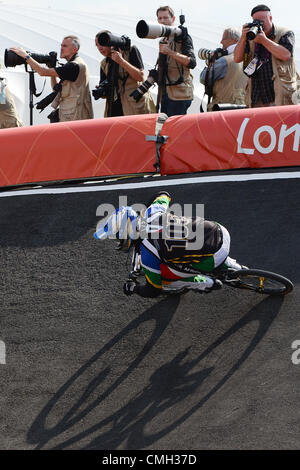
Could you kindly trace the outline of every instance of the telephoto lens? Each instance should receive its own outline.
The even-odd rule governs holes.
[[[133,91],[130,95],[137,103],[153,84],[158,81],[158,71],[155,69],[151,69],[147,78],[137,89]]]
[[[205,48],[200,48],[198,52],[198,57],[202,60],[210,60],[210,59],[213,55],[214,54],[214,50],[210,50]]]
[[[227,104],[222,103],[224,104],[214,104],[212,108],[212,111],[223,111],[241,109],[246,109],[247,107],[246,105],[240,104],[239,105],[237,104],[225,103]]]
[[[97,40],[99,44],[100,45],[106,47],[114,47],[115,49],[128,50],[129,50],[131,46],[131,42],[130,38],[124,35],[120,36],[121,37],[111,34],[113,33],[107,32],[103,32],[98,36]]]
[[[168,26],[155,23],[149,23],[144,20],[140,20],[137,24],[136,29],[136,33],[139,38],[143,38],[154,39],[161,37],[171,38],[175,38],[179,37],[182,33],[182,29],[172,26]]]
[[[39,63],[44,64],[51,68],[55,67],[57,60],[57,53],[53,51],[52,51],[45,55],[36,53],[31,53],[27,51],[26,52],[31,55],[31,57]],[[14,52],[10,50],[6,49],[5,48],[4,61],[5,67],[14,67],[18,65],[22,65],[26,64],[26,60],[18,55]]]

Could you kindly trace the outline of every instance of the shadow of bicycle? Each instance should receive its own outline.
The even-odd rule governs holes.
[[[178,296],[161,301],[135,319],[102,348],[67,381],[55,394],[38,415],[28,432],[27,439],[32,444],[36,444],[37,449],[47,448],[58,449],[74,448],[91,449],[129,449],[140,449],[150,446],[174,430],[187,420],[215,395],[243,364],[261,341],[279,312],[284,299],[267,297],[255,306],[195,358],[189,358],[190,346],[178,352],[174,344],[174,358],[166,362],[154,371],[143,389],[127,400],[126,404],[111,413],[111,404],[107,408],[107,415],[83,430],[83,423],[89,422],[88,417],[94,417],[99,407],[105,408],[105,401],[134,371],[155,345],[171,321],[179,303]],[[123,373],[114,380],[103,391],[101,388],[111,372],[109,367],[102,368],[96,377],[89,383],[84,392],[65,413],[55,426],[47,427],[47,421],[51,419],[59,400],[63,399],[77,383],[86,371],[91,367],[101,363],[101,359],[106,352],[113,349],[117,343],[124,340],[128,334],[150,319],[155,321],[152,334],[140,352]],[[250,324],[255,332],[243,351],[226,370],[214,375],[214,367],[204,367],[200,364],[218,348],[223,346],[227,340],[234,340],[234,335]],[[97,391],[97,398],[87,405],[87,400]],[[168,413],[167,423],[161,418]],[[71,437],[64,436],[66,432],[75,434]],[[177,408],[184,404],[179,414]]]

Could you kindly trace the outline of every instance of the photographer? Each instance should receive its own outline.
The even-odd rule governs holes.
[[[163,65],[158,62],[158,71],[164,82],[162,89],[161,104],[160,112],[165,113],[170,117],[176,115],[185,114],[190,106],[194,97],[193,77],[190,70],[196,67],[196,61],[193,43],[191,36],[187,33],[187,29],[182,25],[178,27],[182,30],[182,34],[177,38],[172,39],[170,38],[159,44],[159,52],[165,57],[166,61],[163,72],[161,69]],[[174,26],[175,20],[174,11],[168,6],[164,6],[157,9],[156,14],[158,23],[168,26]]]
[[[16,127],[22,127],[23,124],[17,112],[12,94],[10,92],[6,84],[6,79],[1,77],[0,78],[0,129]]]
[[[240,38],[240,32],[234,28],[225,29],[221,40],[222,48],[212,52],[208,60],[208,66],[203,69],[200,75],[200,82],[205,86],[205,90],[209,97],[207,109],[210,112],[215,104],[223,104],[228,103],[241,105],[245,104],[245,90],[247,78],[243,72],[242,65],[235,63],[233,54],[237,43]],[[200,48],[199,57],[202,50]],[[212,96],[212,102],[209,101]],[[208,53],[211,51],[204,50]]]
[[[193,42],[185,27],[179,26],[183,33],[177,38],[165,40],[165,42],[159,44],[159,52],[166,57],[166,70],[164,70],[164,86],[162,91],[161,104],[161,112],[166,113],[169,117],[175,115],[184,115],[191,104],[193,99],[193,77],[190,70],[196,67],[196,60],[193,47]],[[158,7],[156,13],[158,23],[168,26],[173,26],[175,22],[175,18],[173,10],[168,6]],[[158,71],[160,72],[161,65],[159,63]]]
[[[100,72],[100,82],[98,87],[92,92],[95,99],[102,98],[106,99],[106,104],[104,117],[122,116],[155,113],[155,105],[150,92],[146,92],[137,103],[130,95],[141,85],[144,80],[143,63],[139,50],[136,46],[130,46],[130,41],[127,37],[127,44],[124,49],[117,49],[111,46],[104,46],[99,44],[99,36],[105,33],[111,34],[108,30],[98,32],[95,38],[95,44],[98,50],[105,58],[101,61]]]
[[[251,10],[253,23],[243,25],[242,34],[241,38],[236,47],[234,53],[234,60],[238,63],[244,61],[244,72],[248,77],[248,81],[246,91],[246,103],[248,107],[261,107],[277,105],[288,105],[297,104],[297,74],[293,56],[295,40],[294,34],[291,30],[273,24],[270,8],[265,5],[258,5]],[[254,33],[250,33],[254,28]]]
[[[80,45],[79,39],[76,36],[70,35],[64,38],[61,45],[60,57],[66,59],[67,63],[61,66],[48,69],[42,66],[35,60],[23,49],[19,47],[10,49],[25,60],[30,67],[41,76],[50,76],[52,88],[56,87],[59,91],[51,105],[56,111],[52,112],[49,117],[52,122],[61,122],[88,119],[93,118],[93,113],[89,86],[88,71],[85,62],[79,57],[78,52]]]

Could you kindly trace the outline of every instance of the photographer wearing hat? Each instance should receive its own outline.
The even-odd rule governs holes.
[[[95,99],[104,98],[106,102],[104,117],[126,116],[131,115],[155,113],[156,111],[154,102],[151,95],[147,90],[138,102],[133,99],[131,95],[144,81],[144,67],[141,55],[139,49],[135,46],[131,46],[130,39],[126,36],[118,37],[106,30],[97,33],[95,40],[95,44],[98,50],[104,57],[100,66],[100,80],[99,85],[92,93]],[[109,44],[112,37],[114,42],[120,42],[121,48],[110,45],[101,45],[103,39],[105,43]]]
[[[238,63],[244,61],[244,73],[248,76],[248,80],[246,92],[246,104],[250,107],[261,107],[277,105],[288,105],[297,104],[297,73],[293,56],[295,41],[294,33],[289,29],[282,27],[273,24],[270,8],[262,4],[253,8],[251,12],[253,23],[248,23],[243,25],[242,34],[241,38],[236,47],[234,53],[234,60]]]
[[[13,97],[7,86],[5,77],[0,77],[0,129],[10,128],[17,127],[22,127],[23,124],[20,118],[16,109]]]
[[[234,50],[240,38],[240,31],[233,27],[229,27],[224,30],[221,41],[222,49],[211,51],[204,49],[199,49],[199,56],[201,59],[204,53],[206,60],[208,55],[208,66],[203,69],[200,75],[200,82],[205,86],[206,94],[208,94],[208,103],[207,110],[211,112],[215,104],[227,104],[245,105],[245,90],[247,78],[243,72],[242,64],[237,64],[234,60]],[[209,101],[212,96],[212,102]]]
[[[196,67],[196,60],[194,52],[192,37],[187,33],[187,29],[181,25],[178,27],[182,30],[182,34],[178,37],[165,39],[164,43],[160,42],[159,47],[160,54],[164,55],[166,59],[165,69],[163,72],[164,85],[162,91],[160,112],[166,113],[169,117],[175,115],[184,115],[191,104],[193,99],[193,77],[190,70]],[[174,26],[175,18],[173,10],[168,6],[163,6],[158,8],[156,13],[158,23],[167,26]],[[160,72],[161,64],[158,64],[158,72]]]
[[[30,54],[20,47],[15,47],[10,49],[18,55],[26,60],[27,64],[37,73],[41,76],[46,76],[51,77],[51,82],[52,88],[59,91],[51,105],[56,111],[53,111],[49,117],[52,122],[61,122],[94,118],[89,87],[89,80],[87,67],[84,61],[79,57],[78,52],[81,45],[77,36],[69,35],[64,38],[61,45],[60,57],[66,59],[67,63],[61,66],[47,69],[38,63]]]

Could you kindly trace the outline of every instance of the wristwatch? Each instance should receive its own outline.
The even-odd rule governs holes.
[[[25,59],[26,61],[31,58],[31,55],[29,54],[28,53],[25,57]]]

